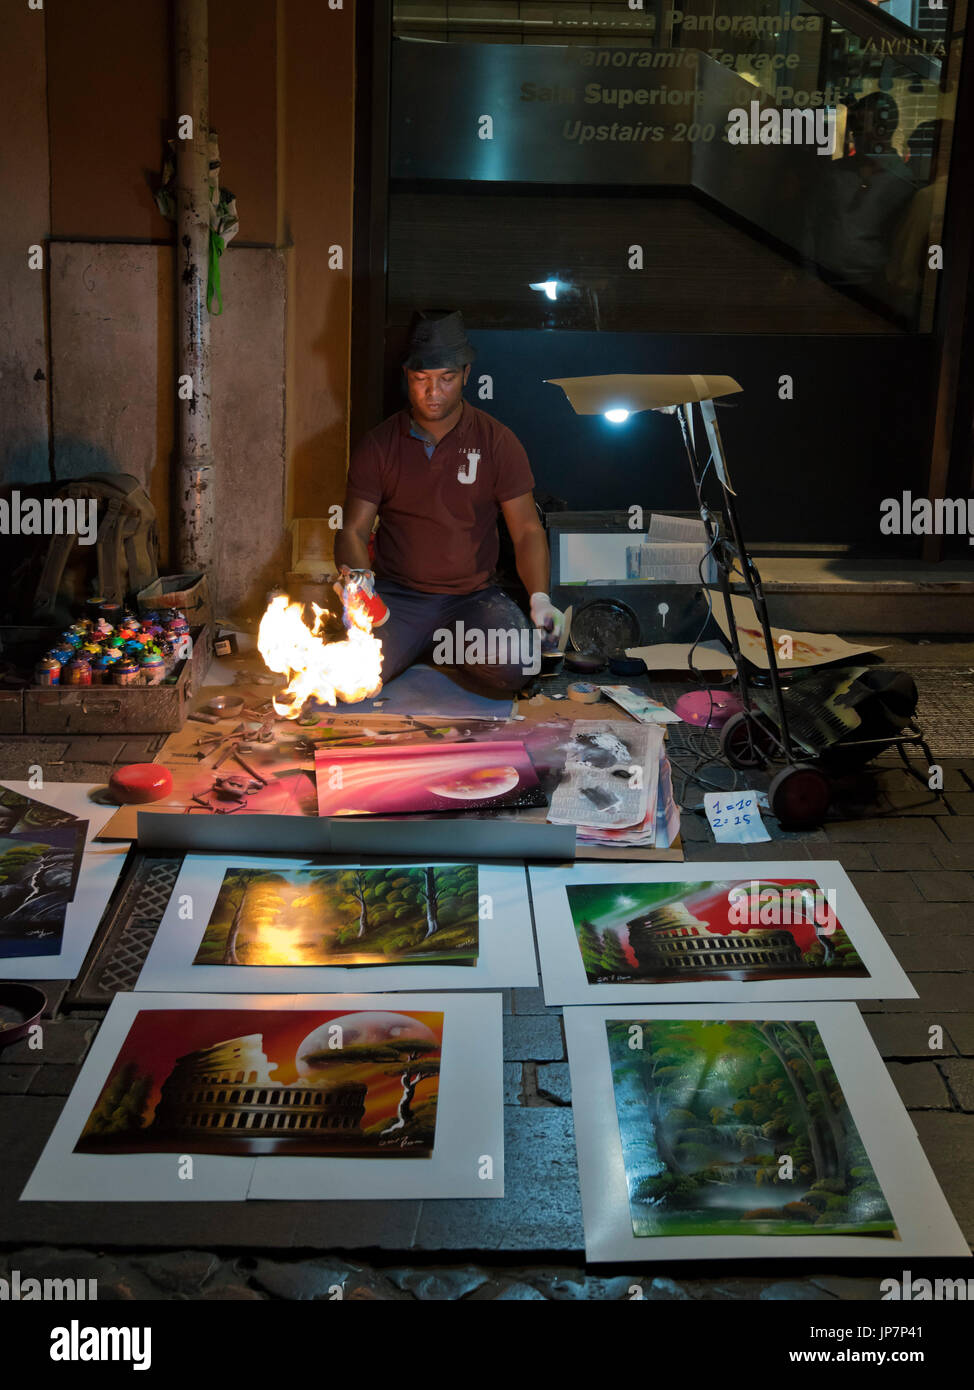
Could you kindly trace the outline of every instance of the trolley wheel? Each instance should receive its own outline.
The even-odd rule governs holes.
[[[819,768],[809,763],[787,766],[774,777],[768,791],[768,800],[772,811],[783,827],[801,829],[821,825],[830,804],[832,792],[830,778]]]
[[[732,766],[739,769],[762,767],[773,759],[778,750],[778,744],[772,732],[751,713],[739,712],[731,717],[723,726],[720,736],[721,753]]]

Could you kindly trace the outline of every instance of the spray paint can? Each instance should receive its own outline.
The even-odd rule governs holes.
[[[140,668],[137,661],[125,656],[118,660],[112,669],[112,683],[121,686],[133,686],[140,683]]]
[[[343,567],[335,588],[342,600],[343,606],[343,616],[346,628],[350,627],[349,609],[352,602],[370,619],[372,628],[380,627],[387,620],[389,610],[382,600],[374,590],[374,576],[370,570],[363,569],[349,570]]]
[[[92,670],[91,663],[86,656],[76,654],[63,667],[61,673],[61,681],[62,685],[81,686],[90,686],[92,682]]]
[[[60,684],[61,662],[50,653],[37,662],[34,672],[34,683],[39,686],[52,687]]]
[[[113,658],[106,652],[101,652],[92,663],[92,685],[103,685],[111,683],[111,668],[113,664]]]
[[[166,675],[166,667],[162,655],[155,649],[146,649],[140,661],[140,683],[148,686],[160,684]]]

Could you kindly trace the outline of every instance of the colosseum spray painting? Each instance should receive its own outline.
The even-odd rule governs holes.
[[[428,1158],[433,1151],[444,1014],[373,1009],[347,1012],[257,1009],[223,1010],[161,1010],[138,1012],[74,1150],[85,1153],[215,1153],[229,1155],[301,1155],[388,1158]]]

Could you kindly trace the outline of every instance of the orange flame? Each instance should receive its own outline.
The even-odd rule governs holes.
[[[382,643],[371,634],[371,620],[358,604],[350,604],[350,626],[345,640],[327,642],[320,634],[326,610],[313,603],[315,622],[313,629],[304,621],[303,605],[282,594],[272,598],[262,618],[258,634],[258,650],[269,669],[288,676],[289,682],[282,696],[273,698],[275,712],[287,718],[297,718],[309,698],[334,706],[340,701],[353,703],[377,694],[381,685]]]

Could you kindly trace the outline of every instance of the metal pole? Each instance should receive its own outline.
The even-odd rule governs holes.
[[[176,247],[177,316],[177,407],[176,508],[178,565],[182,571],[201,571],[208,576],[211,596],[216,588],[214,568],[214,505],[211,442],[210,355],[209,315],[205,304],[209,254],[209,145],[207,0],[175,0],[177,161],[176,170],[177,218]]]

